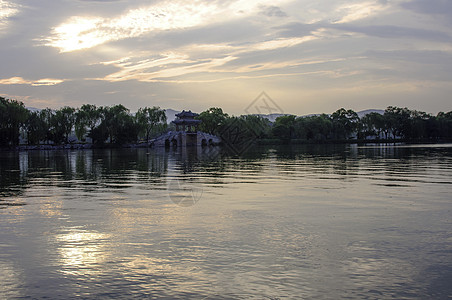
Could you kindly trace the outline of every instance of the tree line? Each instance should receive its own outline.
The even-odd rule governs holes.
[[[452,140],[452,111],[446,113],[440,112],[435,116],[424,112],[392,106],[388,106],[383,114],[372,112],[360,118],[356,112],[350,109],[341,108],[331,114],[324,114],[298,117],[294,115],[282,115],[272,122],[262,116],[254,115],[230,116],[220,108],[214,107],[200,113],[197,118],[202,120],[199,130],[222,137],[228,136],[230,143],[239,143],[249,139],[265,139],[289,142],[296,140],[319,142],[358,139],[389,140],[393,139],[418,140]],[[116,144],[134,143],[140,140],[148,142],[154,137],[168,130],[175,130],[171,125],[167,126],[165,110],[155,107],[141,107],[134,115],[124,105],[102,106],[87,104],[77,108],[66,106],[56,110],[47,108],[39,111],[30,111],[19,101],[0,97],[0,146],[15,146],[19,144],[21,134],[30,146],[44,143],[67,144],[71,142],[70,138],[74,131],[78,140],[84,142],[89,138],[94,145],[107,143]]]
[[[23,103],[16,100],[7,99],[0,97],[0,146],[15,146],[19,144],[21,133],[29,145],[35,145],[43,143],[66,144],[71,143],[70,136],[74,131],[78,140],[84,142],[89,137],[93,144],[102,144],[108,142],[114,144],[134,143],[140,139],[149,141],[151,137],[158,135],[166,130],[166,115],[164,110],[157,107],[148,107],[140,108],[136,114],[131,114],[129,109],[122,105],[106,106],[98,106],[90,104],[86,104],[77,109],[67,106],[55,110],[47,108],[39,111],[31,111],[26,108]]]
[[[238,117],[230,116],[223,112],[221,108],[211,108],[201,113],[198,118],[203,121],[200,126],[202,130],[212,134],[223,135],[233,130],[241,134],[235,134],[235,139],[247,139],[251,138],[264,139],[277,139],[283,142],[290,142],[295,140],[319,142],[328,141],[341,141],[353,139],[366,140],[430,140],[435,141],[452,139],[452,111],[446,113],[440,112],[435,116],[424,112],[392,106],[385,109],[383,114],[372,112],[367,114],[360,118],[356,112],[350,109],[341,108],[331,114],[324,114],[298,117],[294,115],[284,115],[277,118],[273,123],[262,117],[255,115],[246,115]]]

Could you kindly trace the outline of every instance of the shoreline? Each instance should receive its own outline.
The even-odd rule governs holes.
[[[326,145],[349,144],[356,144],[360,145],[371,144],[375,145],[382,144],[438,144],[451,143],[452,139],[390,139],[368,140],[357,139],[345,140],[300,140],[296,139],[288,141],[283,141],[279,139],[256,139],[255,144],[259,146],[263,146],[298,145]],[[73,144],[51,145],[24,145],[4,147],[0,147],[0,151],[34,151],[57,150],[79,150],[102,149],[138,148],[157,148],[150,143],[140,143],[138,144],[126,144],[122,145],[112,144],[105,144],[101,145],[91,144]]]
[[[448,143],[452,142],[452,139],[443,139],[371,139],[350,139],[328,140],[309,140],[295,139],[287,141],[282,141],[278,139],[257,139],[256,141],[257,145],[317,145],[340,144],[360,144],[358,145],[367,144],[396,144],[400,143],[413,144],[437,144]]]

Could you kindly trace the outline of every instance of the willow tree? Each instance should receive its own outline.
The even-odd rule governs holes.
[[[75,132],[79,140],[84,140],[85,135],[91,136],[95,128],[100,124],[101,120],[101,108],[97,108],[95,105],[89,104],[85,104],[80,107],[75,114]]]
[[[360,120],[358,114],[354,111],[350,109],[347,110],[343,108],[341,108],[331,114],[332,125],[333,123],[333,129],[335,133],[335,138],[338,139],[343,138],[348,139],[352,134],[357,132]]]
[[[200,113],[196,118],[197,119],[203,121],[198,128],[202,131],[211,134],[218,134],[220,129],[225,123],[229,116],[220,108],[212,107],[207,110]]]
[[[16,100],[6,99],[0,96],[0,144],[5,145],[19,145],[20,128],[24,127],[26,122],[28,118],[29,112],[25,107],[23,103]]]
[[[136,114],[137,122],[140,130],[140,134],[144,135],[146,137],[146,141],[149,142],[150,138],[153,133],[157,133],[161,131],[166,128],[166,119],[167,121],[165,110],[161,109],[155,106],[151,108],[148,107],[140,108]]]

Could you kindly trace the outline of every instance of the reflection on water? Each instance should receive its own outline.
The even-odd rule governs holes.
[[[105,256],[107,253],[104,248],[107,241],[107,235],[93,232],[88,232],[84,230],[76,228],[72,228],[66,233],[62,233],[55,236],[56,244],[59,245],[58,251],[61,258],[59,265],[63,266],[60,272],[80,276],[87,276],[91,275],[91,272],[98,272],[98,268],[105,260]]]
[[[317,145],[268,147],[256,148],[239,158],[215,148],[200,148],[187,151],[170,151],[145,149],[62,151],[0,152],[0,295],[9,298],[143,298],[245,299],[312,298],[452,298],[452,248],[451,231],[452,145]]]

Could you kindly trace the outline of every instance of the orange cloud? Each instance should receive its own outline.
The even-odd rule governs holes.
[[[36,86],[50,86],[59,84],[65,81],[61,79],[55,79],[47,78],[36,80],[27,80],[21,77],[12,77],[10,78],[4,79],[0,79],[0,84],[7,85],[18,85],[22,84]]]

